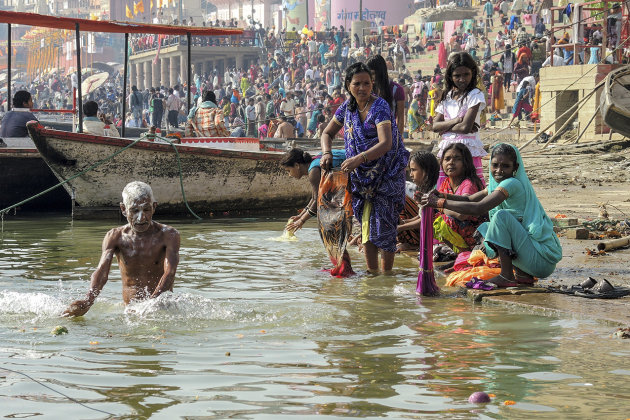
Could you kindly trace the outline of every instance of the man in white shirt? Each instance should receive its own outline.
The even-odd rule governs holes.
[[[247,108],[246,106],[247,130],[247,136],[256,137],[256,108],[254,104],[254,99],[249,97]]]
[[[312,61],[314,56],[317,54],[317,43],[312,37],[312,39],[308,41],[308,48],[309,56],[309,60]]]
[[[564,59],[563,57],[556,54],[553,54],[553,65],[554,67],[559,66],[564,66]],[[546,67],[551,66],[551,60],[552,54],[549,54],[548,58],[543,62],[542,67]]]
[[[511,11],[518,16],[520,16],[521,13],[524,8],[524,1],[522,0],[514,0],[511,7]]]
[[[285,114],[284,115],[288,116],[292,116],[294,115],[295,105],[295,101],[293,98],[293,94],[291,93],[287,93],[287,95],[286,100],[282,101],[280,105],[280,111]]]
[[[178,118],[179,112],[181,105],[181,101],[178,96],[176,96],[173,89],[169,87],[169,95],[166,102],[167,109],[168,111],[167,118],[169,125],[173,128],[178,128]]]
[[[305,80],[313,80],[313,69],[309,67],[305,72]]]

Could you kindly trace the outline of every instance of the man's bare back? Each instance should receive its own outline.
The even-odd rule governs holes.
[[[149,186],[143,183],[134,182],[129,184],[122,193],[125,204],[121,203],[121,208],[129,223],[111,230],[105,236],[102,246],[102,254],[98,266],[91,277],[91,284],[86,299],[74,301],[63,314],[67,316],[81,316],[87,312],[108,280],[109,273],[114,256],[116,256],[121,274],[123,289],[123,299],[126,304],[134,300],[156,297],[166,291],[172,291],[174,279],[179,259],[180,236],[176,229],[152,220],[156,205]]]

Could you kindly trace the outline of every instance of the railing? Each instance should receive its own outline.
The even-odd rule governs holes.
[[[216,36],[194,36],[191,38],[192,42],[191,46],[216,47],[263,47],[264,45],[258,32],[250,30],[244,30],[242,35]],[[156,51],[158,47],[158,39],[162,48],[174,46],[188,46],[187,37],[178,35],[174,36],[167,35],[161,36],[148,36],[132,37],[130,43],[131,53],[135,54],[153,51]]]

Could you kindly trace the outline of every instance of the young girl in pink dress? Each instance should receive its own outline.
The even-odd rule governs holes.
[[[476,87],[478,72],[478,68],[473,58],[465,52],[451,54],[445,74],[445,89],[436,107],[436,116],[432,125],[432,130],[442,135],[437,156],[440,160],[447,146],[454,143],[461,143],[467,146],[473,158],[473,162],[476,168],[478,177],[485,183],[481,158],[487,155],[480,138],[479,132],[481,111],[486,107],[485,95]],[[438,181],[439,186],[445,178],[444,172],[441,169]]]

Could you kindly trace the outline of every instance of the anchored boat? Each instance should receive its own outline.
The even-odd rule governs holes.
[[[187,212],[180,185],[180,169],[182,175],[185,194],[190,207],[199,214],[230,211],[261,211],[295,207],[311,195],[310,184],[289,177],[279,163],[283,152],[244,151],[184,145],[176,145],[181,162],[179,166],[173,146],[168,144],[141,140],[113,158],[65,184],[64,188],[70,193],[74,192],[75,201],[78,206],[91,208],[116,207],[121,200],[121,191],[128,182],[139,180],[151,185],[159,205],[158,212],[164,214],[179,214]],[[132,143],[132,139],[105,137],[47,129],[37,122],[27,123],[29,133],[41,155],[59,180],[66,180]]]
[[[13,205],[36,195],[58,183],[58,181],[42,158],[30,139],[14,138],[5,138],[6,147],[0,147],[0,209]],[[20,206],[20,210],[55,210],[70,209],[71,203],[70,197],[63,189],[59,188],[42,195]]]
[[[602,93],[600,101],[601,105],[601,113],[605,123],[614,131],[630,138],[630,66],[626,66],[609,73],[606,78],[604,89]]]

